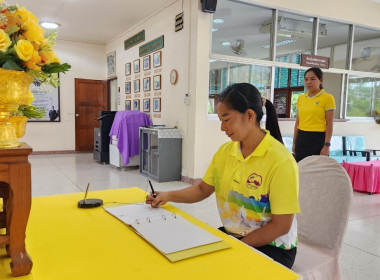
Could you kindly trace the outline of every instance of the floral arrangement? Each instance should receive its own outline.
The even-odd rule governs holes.
[[[38,19],[29,11],[23,7],[21,8],[17,5],[9,5],[2,0],[0,0],[0,68],[25,72],[42,83],[50,84],[55,87],[59,86],[58,73],[66,71],[72,67],[66,63],[61,64],[53,49],[56,40],[57,32],[52,32],[45,38],[43,28],[39,26]]]

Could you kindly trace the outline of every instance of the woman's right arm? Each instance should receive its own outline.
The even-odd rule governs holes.
[[[294,155],[295,153],[295,148],[296,140],[298,136],[298,132],[299,118],[298,113],[297,113],[295,125],[294,129],[293,144],[292,149]]]
[[[156,197],[153,197],[152,194],[147,195],[145,203],[149,204],[153,207],[161,206],[165,204],[170,201],[172,202],[191,203],[197,202],[202,200],[210,196],[215,190],[213,186],[209,185],[202,181],[200,183],[180,190],[164,192],[156,192]]]

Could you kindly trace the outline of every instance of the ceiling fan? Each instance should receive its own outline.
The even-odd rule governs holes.
[[[237,39],[234,44],[231,45],[231,48],[234,54],[235,53],[237,55],[246,55],[246,51],[244,49],[245,45],[245,41],[242,39]]]

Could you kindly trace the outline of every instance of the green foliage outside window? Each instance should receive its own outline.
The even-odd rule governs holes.
[[[348,88],[347,103],[347,117],[369,117],[374,116],[374,111],[380,110],[380,79],[371,77],[350,77],[349,82]]]

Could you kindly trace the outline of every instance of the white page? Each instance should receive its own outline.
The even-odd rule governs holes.
[[[176,215],[162,208],[153,208],[149,205],[143,204],[130,204],[113,207],[107,207],[105,210],[123,222],[134,227],[138,233],[142,235],[144,238],[158,249],[165,254],[168,254],[196,247],[221,241],[221,239],[214,235],[188,221],[179,215]]]
[[[171,212],[161,208],[154,208],[147,204],[127,204],[119,206],[111,207],[105,207],[104,209],[112,215],[116,217],[125,223],[130,225],[136,222],[136,220],[143,220],[149,217],[150,218],[161,217],[164,215],[171,215]]]
[[[150,219],[150,221],[144,220],[137,224],[133,224],[133,227],[147,240],[163,253],[168,254],[204,245],[221,241],[221,239],[214,235],[188,221],[181,216],[177,215],[178,216],[169,216],[165,220],[161,217]]]

